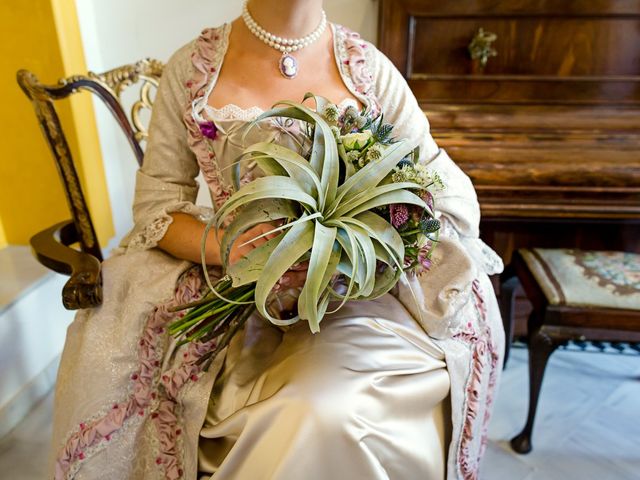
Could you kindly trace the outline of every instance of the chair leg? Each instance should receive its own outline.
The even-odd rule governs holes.
[[[514,437],[511,441],[511,445],[514,451],[522,454],[529,453],[532,448],[531,439],[533,426],[540,392],[546,366],[549,358],[558,345],[548,334],[544,332],[544,327],[540,327],[534,331],[529,333],[529,374],[530,378],[529,395],[529,409],[526,423],[521,433]]]
[[[499,305],[505,332],[505,348],[503,366],[505,369],[509,356],[511,344],[513,341],[515,317],[514,313],[515,299],[515,294],[516,290],[519,285],[519,281],[514,272],[509,277],[509,272],[505,270],[506,280],[504,273],[501,279]]]

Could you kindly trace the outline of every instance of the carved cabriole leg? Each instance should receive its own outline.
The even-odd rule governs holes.
[[[511,440],[511,447],[518,453],[528,453],[532,450],[531,439],[532,431],[540,392],[546,366],[549,358],[559,344],[546,332],[544,326],[540,326],[535,317],[540,314],[533,311],[529,321],[529,384],[529,409],[526,423],[521,433]]]
[[[514,314],[515,298],[515,293],[519,283],[518,279],[513,272],[510,277],[508,269],[501,277],[499,304],[505,332],[505,348],[503,364],[504,369],[507,363],[510,351],[510,347],[513,340],[514,326],[515,318]]]
[[[97,307],[102,304],[102,279],[100,270],[95,271],[82,271],[71,276],[64,286],[62,294],[63,306],[68,310],[74,310]]]

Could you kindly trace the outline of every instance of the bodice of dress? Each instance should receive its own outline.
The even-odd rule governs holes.
[[[252,125],[252,121],[265,111],[255,106],[247,109],[243,109],[234,104],[228,104],[220,108],[216,108],[206,105],[202,113],[202,120],[213,122],[216,128],[215,138],[207,140],[212,154],[211,161],[216,161],[225,185],[232,185],[232,174],[234,163],[241,155],[245,148],[259,142],[273,142],[291,149],[304,156],[307,152],[311,145],[305,133],[306,126],[304,121],[292,119],[274,118],[264,119]],[[255,167],[255,162],[243,161],[240,166],[241,185],[262,175],[259,169]],[[338,106],[340,110],[345,110],[349,105],[357,106],[357,102],[351,98],[345,98]]]
[[[233,167],[245,149],[251,145],[260,142],[274,142],[295,150],[300,154],[304,154],[304,140],[301,135],[299,122],[287,122],[278,118],[269,118],[256,123],[251,123],[262,111],[256,107],[245,110],[240,109],[234,105],[228,105],[219,110],[207,106],[203,113],[206,119],[213,122],[216,128],[216,134],[214,139],[210,139],[208,143],[213,155],[212,161],[216,161],[224,183],[228,186],[233,185],[232,178]],[[240,163],[240,175],[243,184],[259,176],[261,172],[255,166],[255,162],[245,160]]]

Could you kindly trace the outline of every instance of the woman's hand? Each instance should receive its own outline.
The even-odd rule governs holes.
[[[185,259],[197,263],[201,262],[200,247],[204,226],[201,222],[190,215],[182,213],[172,213],[174,220],[170,225],[165,235],[158,243],[158,247],[178,258]],[[232,246],[229,258],[230,265],[234,263],[254,249],[282,232],[274,232],[242,246],[240,245],[274,229],[278,225],[270,223],[263,223],[252,228],[238,237]],[[279,284],[286,288],[290,287],[294,288],[302,286],[305,282],[308,265],[306,261],[295,266],[282,277]],[[209,232],[209,237],[205,254],[207,265],[221,265],[219,241],[224,232],[220,229],[217,233],[213,231]]]
[[[277,283],[276,288],[280,290],[288,288],[295,288],[302,287],[306,281],[309,263],[306,261],[293,265],[291,269],[286,272]]]
[[[206,226],[191,215],[183,213],[172,213],[173,221],[169,226],[164,236],[158,243],[158,247],[176,257],[197,263],[201,263],[201,240]],[[230,263],[234,263],[255,248],[278,234],[274,233],[243,246],[242,244],[274,229],[276,225],[268,223],[264,223],[256,226],[241,235],[232,246],[229,259]],[[221,266],[220,245],[220,240],[224,234],[223,230],[216,231],[211,230],[208,236],[205,253],[205,258],[208,265]]]
[[[275,225],[267,223],[263,224],[259,224],[238,237],[232,247],[229,258],[229,263],[232,264],[248,254],[253,249],[265,243],[282,232],[274,232],[242,246],[242,244],[274,229]],[[304,286],[307,276],[309,261],[305,261],[293,265],[278,281],[274,288],[274,292],[290,289],[295,289]],[[279,302],[278,305],[286,310],[293,309],[293,305],[286,306]]]
[[[245,232],[244,234],[240,235],[233,245],[229,257],[229,263],[232,264],[248,254],[252,250],[267,242],[270,239],[283,232],[275,232],[255,240],[243,246],[242,245],[250,240],[255,238],[272,230],[276,227],[274,224],[264,223],[256,226]],[[297,288],[303,286],[306,280],[308,268],[308,260],[295,265],[283,275],[276,285],[276,289]]]
[[[256,238],[276,228],[275,224],[263,223],[255,226],[245,232],[238,237],[233,244],[229,256],[229,264],[235,263],[254,249],[265,243],[272,238],[276,237],[280,232],[275,232],[260,238]],[[251,242],[244,245],[245,243],[251,241]]]

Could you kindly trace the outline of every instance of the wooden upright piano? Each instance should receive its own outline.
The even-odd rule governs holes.
[[[379,22],[379,47],[403,73],[431,123],[433,136],[475,183],[482,210],[481,236],[508,263],[515,248],[526,247],[567,247],[640,251],[640,0],[454,0],[381,0]]]
[[[435,139],[474,180],[483,212],[482,235],[508,262],[513,249],[523,246],[556,246],[640,250],[640,2],[633,0],[458,0],[452,3],[435,0],[381,0],[379,46],[400,69],[428,117]],[[475,38],[476,55],[473,59],[469,47]]]

